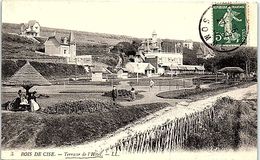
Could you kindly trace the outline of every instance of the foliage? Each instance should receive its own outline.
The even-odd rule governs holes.
[[[145,104],[135,105],[127,107],[114,107],[108,108],[107,112],[94,112],[90,113],[86,112],[82,114],[67,114],[63,115],[59,114],[27,113],[2,113],[2,147],[7,148],[18,148],[25,147],[29,148],[50,147],[50,146],[54,147],[68,145],[74,145],[92,141],[102,137],[109,133],[111,133],[124,126],[139,119],[157,111],[169,105],[166,103],[153,103],[151,104]]]
[[[117,89],[118,95],[118,97],[131,97],[131,91],[124,89],[119,89],[118,91]],[[102,95],[105,96],[111,97],[112,95],[112,91],[108,91],[110,92],[106,92]],[[138,92],[135,92],[135,94],[138,94]]]
[[[215,92],[226,89],[237,86],[240,86],[247,85],[247,83],[241,82],[242,83],[227,84],[211,85],[211,88],[202,88],[188,89],[178,90],[162,92],[155,95],[161,98],[174,99],[184,99],[189,98],[193,96],[200,95],[208,95],[214,92]]]
[[[121,41],[131,41],[136,38],[122,35],[117,35],[102,33],[97,33],[82,31],[74,31],[74,34],[76,38],[76,42],[79,43],[95,44],[100,45],[114,45]],[[58,35],[61,37],[67,36],[70,34],[71,30],[61,29],[55,28],[41,27],[41,31],[40,35],[43,37],[48,37],[53,35],[53,32],[56,32],[56,35]],[[2,26],[2,31],[6,33],[15,33],[19,34],[20,32],[20,26],[19,24],[7,23],[3,23]]]
[[[217,100],[215,104],[213,105],[214,109],[214,115],[215,117],[213,122],[207,123],[207,120],[202,118],[201,123],[199,130],[195,133],[190,133],[185,143],[185,148],[193,150],[196,149],[238,149],[240,146],[245,145],[256,146],[257,130],[257,117],[255,107],[256,107],[256,103],[249,102],[245,102],[234,100],[228,97],[224,97],[218,100]]]
[[[92,100],[77,100],[73,101],[67,101],[55,104],[56,105],[50,106],[42,110],[42,112],[49,114],[74,114],[72,113],[80,114],[85,113],[102,112],[106,112],[112,109],[114,109],[118,108],[118,105],[112,105],[114,104],[110,101]]]
[[[218,70],[225,67],[239,67],[245,70],[246,70],[246,63],[247,63],[249,70],[249,72],[256,72],[257,66],[257,48],[253,47],[240,47],[239,49],[233,52],[229,53],[217,53],[215,57],[207,60],[199,59],[200,63],[205,64],[205,67],[207,71],[210,71],[215,73]]]
[[[31,62],[29,63],[40,73],[45,77],[51,78],[52,77],[64,77],[72,75],[75,75],[75,69],[76,71],[75,65],[69,64],[51,63],[50,63]],[[11,60],[2,60],[2,79],[5,79],[11,76],[23,66],[26,62],[25,60],[17,60],[16,62]],[[86,72],[83,66],[77,66],[77,74],[82,75],[86,74]]]

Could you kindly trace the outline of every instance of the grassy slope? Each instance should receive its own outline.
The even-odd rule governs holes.
[[[73,30],[74,34],[76,38],[76,42],[79,43],[97,44],[102,45],[114,45],[122,41],[130,41],[137,38],[135,38],[128,36],[121,35],[117,35],[102,33],[97,33],[81,31],[77,31]],[[67,36],[70,34],[71,30],[63,29],[51,28],[45,27],[41,27],[41,36],[45,37],[52,36],[55,31],[56,31],[56,35],[61,36]],[[20,31],[20,25],[18,24],[7,23],[3,23],[2,28],[2,32],[17,33],[17,35]]]
[[[157,96],[161,98],[172,99],[192,99],[194,100],[202,98],[209,95],[215,95],[229,90],[234,88],[235,87],[246,87],[255,84],[255,82],[251,82],[245,83],[247,82],[242,82],[238,84],[228,85],[226,84],[212,85],[211,84],[210,88],[195,89],[177,90],[162,92],[159,93],[155,96]]]
[[[104,112],[99,112],[99,111],[91,113],[75,114],[68,114],[64,115],[60,114],[31,113],[26,112],[20,113],[12,113],[8,112],[2,113],[2,147],[7,148],[18,148],[25,147],[34,148],[55,146],[74,145],[97,139],[102,137],[109,133],[113,132],[122,127],[143,117],[147,116],[147,115],[165,107],[169,105],[165,103],[156,103],[154,104],[149,104],[137,105],[129,107],[123,107],[121,106],[113,107],[109,110]]]
[[[210,123],[205,123],[203,118],[202,118],[200,127],[198,133],[190,134],[186,142],[185,147],[192,150],[201,149],[237,149],[240,147],[256,147],[257,143],[257,105],[256,101],[244,101],[246,100],[240,101],[231,99],[227,97],[223,97],[216,102],[213,106],[215,111],[214,110],[215,119]]]
[[[44,47],[43,42],[48,36],[52,36],[54,31],[56,31],[56,35],[58,38],[64,36],[69,36],[70,30],[50,28],[44,27],[41,28],[41,36],[46,37],[40,39],[40,44],[25,37],[20,37],[16,35],[12,35],[7,33],[20,33],[20,28],[18,24],[3,23],[2,29],[3,39],[2,37],[3,48],[2,57],[4,58],[8,57],[9,58],[16,57],[14,58],[29,57],[36,57],[43,56],[38,54],[34,53],[35,49],[44,52]],[[101,33],[96,33],[77,31],[73,31],[76,38],[77,46],[77,55],[93,55],[93,60],[99,62],[105,63],[109,65],[117,65],[117,55],[112,53],[108,55],[108,47],[116,44],[123,41],[130,42],[130,43],[137,38],[127,36],[107,34]]]
[[[81,31],[74,31],[75,37],[76,37],[77,47],[77,54],[80,55],[88,54],[95,55],[100,55],[107,54],[108,48],[109,46],[113,46],[119,43],[120,42],[126,42],[139,41],[142,39],[128,36],[121,35],[117,35],[101,33],[97,33]],[[48,37],[53,35],[54,31],[56,32],[56,36],[60,37],[63,36],[68,36],[71,30],[61,29],[51,28],[45,27],[41,27],[41,36],[46,37]],[[20,24],[3,23],[2,28],[2,32],[5,33],[17,33],[17,35],[20,31]],[[177,42],[181,42],[183,40],[163,39],[162,49],[166,51],[174,51],[174,47]],[[194,44],[194,50],[185,50],[185,54],[186,52],[189,58],[191,54],[195,56],[196,53],[200,43],[196,42]]]

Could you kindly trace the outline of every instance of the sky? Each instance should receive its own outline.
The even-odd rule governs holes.
[[[143,0],[145,1],[130,1],[126,0],[122,1],[109,1],[105,0],[101,1],[73,0],[58,0],[54,1],[50,0],[4,0],[2,3],[2,21],[10,23],[24,23],[30,20],[37,20],[41,26],[83,31],[105,33],[125,35],[141,38],[151,37],[151,33],[155,30],[160,38],[179,39],[183,40],[187,39],[191,39],[194,41],[200,41],[198,26],[202,14],[209,6],[211,2],[193,2],[153,1]],[[257,5],[250,7],[250,45],[255,46],[257,45],[257,24],[256,26]]]

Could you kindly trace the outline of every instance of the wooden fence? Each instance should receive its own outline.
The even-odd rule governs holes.
[[[193,134],[198,132],[203,123],[207,123],[209,125],[213,122],[214,118],[214,107],[207,108],[202,111],[193,113],[182,118],[176,118],[176,119],[155,127],[151,129],[144,132],[137,133],[124,139],[120,139],[117,143],[104,150],[107,152],[109,152],[115,155],[121,153],[138,153],[153,152],[157,152],[172,151],[177,149],[181,149],[184,147],[185,141],[191,133]]]

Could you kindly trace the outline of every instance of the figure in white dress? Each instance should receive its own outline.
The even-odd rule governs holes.
[[[240,13],[237,12],[232,10],[231,6],[229,6],[228,8],[227,6],[227,11],[224,15],[222,19],[220,20],[219,25],[219,26],[224,27],[224,31],[225,37],[224,39],[228,41],[225,43],[231,43],[231,41],[234,41],[239,42],[239,40],[240,34],[236,32],[236,31],[235,27],[234,29],[232,23],[233,19],[239,22],[240,22],[243,20],[236,17],[236,16],[240,14]]]

